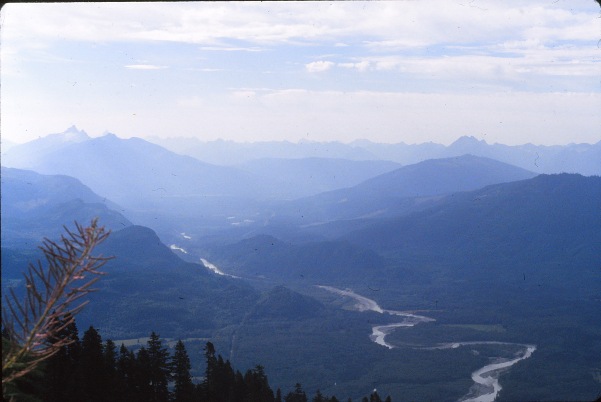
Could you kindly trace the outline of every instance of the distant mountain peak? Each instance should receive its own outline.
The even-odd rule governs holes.
[[[68,129],[61,133],[55,134],[48,137],[52,137],[55,139],[65,143],[70,142],[82,142],[91,138],[88,135],[84,130],[79,130],[75,125],[71,125]]]
[[[473,136],[462,136],[450,145],[450,147],[464,146],[479,145],[487,145],[486,141],[484,140],[479,140]]]
[[[69,127],[65,132],[65,133],[70,132],[77,132],[81,131],[75,126],[77,125],[73,125]]]
[[[120,138],[115,134],[111,132],[107,131],[105,131],[102,136],[101,138],[116,139]]]

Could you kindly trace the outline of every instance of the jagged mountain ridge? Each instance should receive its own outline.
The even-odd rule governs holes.
[[[470,136],[463,136],[448,146],[435,143],[407,144],[402,142],[391,144],[377,143],[367,140],[356,140],[348,144],[338,142],[320,143],[303,142],[296,144],[288,142],[279,142],[239,143],[231,141],[203,141],[191,138],[165,139],[150,140],[176,152],[193,156],[201,160],[217,164],[235,164],[261,158],[299,158],[318,157],[341,158],[356,160],[385,160],[407,165],[413,164],[426,160],[452,157],[468,154],[491,158],[538,173],[579,173],[585,175],[601,175],[601,141],[593,144],[573,144],[549,146],[529,144],[511,146],[497,143],[491,144]]]

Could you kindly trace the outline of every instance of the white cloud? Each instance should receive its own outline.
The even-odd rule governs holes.
[[[256,52],[260,52],[265,50],[265,49],[258,47],[241,47],[219,46],[205,46],[200,48],[201,50],[210,51],[235,51]]]
[[[332,68],[332,67],[336,64],[330,61],[315,61],[317,62],[312,62],[305,65],[306,70],[310,73],[323,72],[328,70]]]
[[[28,131],[37,135],[61,131],[75,122],[89,131],[105,131],[107,120],[116,126],[109,129],[127,136],[145,132],[166,137],[175,132],[194,135],[200,124],[205,135],[235,139],[299,139],[308,133],[314,138],[350,140],[361,136],[383,141],[454,140],[459,135],[482,132],[501,142],[520,142],[527,133],[529,142],[599,141],[600,74],[598,38],[601,27],[598,6],[592,0],[481,0],[471,1],[424,0],[388,2],[234,2],[48,3],[8,4],[1,9],[2,109],[1,130],[4,134]],[[168,69],[166,74],[134,73],[126,71]],[[344,69],[344,74],[316,74]]]
[[[364,60],[360,62],[340,63],[336,65],[343,68],[345,68],[355,69],[361,72],[363,72],[367,71],[370,67],[370,63],[368,60]]]
[[[168,68],[166,66],[162,66],[149,64],[134,64],[132,65],[125,65],[124,67],[128,69],[147,70],[156,70]]]
[[[527,40],[533,37],[543,40],[586,40],[599,35],[598,7],[591,0],[577,0],[551,4],[547,1],[478,1],[479,7],[443,0],[427,1],[303,3],[254,2],[244,3],[199,2],[177,3],[95,3],[9,4],[1,9],[4,21],[3,34],[10,39],[36,39],[44,42],[59,39],[102,42],[132,40],[170,41],[222,45],[227,38],[258,44],[308,40],[316,42],[329,42],[334,45],[347,44],[360,38],[373,38],[367,43],[373,48],[394,48],[454,42],[498,42],[504,40]],[[240,45],[239,49],[254,49]]]

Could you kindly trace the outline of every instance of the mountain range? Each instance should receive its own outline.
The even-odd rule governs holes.
[[[106,272],[77,321],[81,329],[93,324],[104,336],[129,345],[140,345],[151,330],[168,339],[184,338],[191,353],[195,376],[202,376],[201,347],[209,339],[235,366],[243,370],[262,364],[274,386],[287,389],[302,381],[304,388],[353,399],[376,388],[398,400],[460,400],[473,386],[472,373],[493,361],[512,358],[516,345],[537,345],[534,354],[508,369],[499,377],[503,388],[497,400],[593,400],[601,391],[600,309],[601,279],[601,177],[576,174],[537,175],[545,160],[566,161],[561,170],[589,166],[599,144],[540,148],[492,146],[466,137],[449,147],[432,144],[415,146],[417,160],[440,150],[441,157],[409,162],[402,152],[412,146],[372,144],[364,141],[353,144],[321,144],[318,159],[298,150],[310,149],[310,143],[285,145],[289,155],[273,155],[268,144],[256,145],[266,159],[254,158],[253,144],[245,144],[235,166],[220,166],[177,154],[140,139],[123,140],[113,135],[94,138],[75,128],[9,149],[2,157],[2,286],[22,293],[21,270],[40,255],[35,249],[44,236],[56,238],[63,224],[71,228],[74,220],[84,224],[96,216],[113,232],[97,251],[114,258],[104,268]],[[538,166],[530,170],[477,152],[502,149],[510,156],[540,151]],[[399,325],[398,311],[426,316],[428,320],[412,327]],[[382,308],[358,312],[355,302],[343,293],[360,295]],[[375,327],[393,325],[386,338],[392,350],[374,342]],[[380,152],[406,159],[402,166],[386,157],[372,157]],[[334,294],[315,285],[336,286],[342,292]],[[441,155],[452,149],[459,155]]]
[[[368,179],[352,187],[330,191],[290,202],[283,206],[286,215],[294,215],[306,225],[338,220],[380,216],[392,216],[426,206],[440,196],[451,193],[477,189],[486,185],[514,181],[534,177],[535,173],[487,158],[464,155],[459,157],[429,160],[396,169]]]
[[[503,144],[489,144],[484,140],[479,140],[470,136],[463,136],[448,146],[434,143],[408,144],[402,142],[393,144],[375,143],[368,140],[357,140],[347,144],[338,142],[300,142],[296,144],[288,142],[276,142],[239,143],[231,141],[202,141],[191,138],[164,139],[154,138],[150,140],[175,152],[192,156],[209,163],[233,165],[263,158],[298,158],[319,157],[338,158],[354,160],[383,160],[408,165],[429,159],[447,158],[470,154],[494,159],[538,173],[579,173],[585,175],[601,175],[601,141],[594,144],[573,144],[548,146],[529,144],[508,146]]]

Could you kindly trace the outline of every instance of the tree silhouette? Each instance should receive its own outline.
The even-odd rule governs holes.
[[[83,396],[83,391],[81,373],[78,369],[81,355],[81,346],[76,323],[67,315],[63,321],[70,323],[64,327],[62,320],[55,324],[62,327],[55,337],[54,341],[62,344],[59,350],[47,360],[45,365],[44,388],[45,400],[49,402],[74,402],[80,400]]]
[[[81,355],[79,363],[79,369],[83,378],[83,383],[84,391],[91,401],[101,401],[105,399],[105,393],[109,384],[105,384],[106,373],[103,347],[101,337],[94,327],[90,326],[88,330],[83,334],[81,345]]]
[[[166,401],[168,398],[168,383],[170,378],[169,359],[169,354],[167,350],[162,344],[159,335],[152,331],[150,338],[147,343],[148,345],[150,384],[152,392],[152,399],[149,401]]]
[[[194,388],[190,374],[191,364],[183,342],[179,340],[176,345],[174,354],[171,365],[172,371],[172,376],[174,381],[173,400],[175,402],[191,402],[194,398]]]

